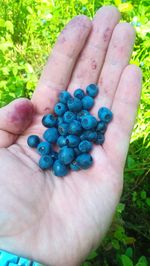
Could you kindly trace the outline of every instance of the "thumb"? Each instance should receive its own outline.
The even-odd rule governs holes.
[[[19,98],[21,99],[17,99],[10,103],[6,106],[0,109],[0,147],[7,147],[12,144],[15,141],[19,134],[21,134],[29,125],[32,121],[33,114],[34,110],[33,111],[33,106],[30,100],[23,98]]]

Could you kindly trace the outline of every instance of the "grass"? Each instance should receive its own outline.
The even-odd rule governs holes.
[[[131,62],[141,67],[143,74],[143,89],[137,119],[132,136],[127,160],[125,170],[125,180],[124,191],[116,212],[113,223],[101,246],[89,256],[83,265],[88,266],[92,265],[97,266],[111,266],[115,265],[122,266],[146,266],[150,265],[150,235],[149,222],[150,200],[150,185],[149,181],[150,171],[150,161],[149,157],[150,151],[150,93],[149,86],[150,80],[149,76],[150,64],[149,56],[150,52],[149,30],[150,26],[149,0],[139,0],[123,1],[117,0],[113,1],[83,0],[42,0],[0,0],[1,7],[0,28],[0,107],[4,106],[14,99],[21,97],[26,97],[30,98],[35,87],[43,67],[54,44],[59,33],[70,19],[76,15],[80,14],[84,14],[92,18],[99,7],[104,5],[111,4],[117,6],[121,12],[122,16],[122,21],[127,21],[135,26],[137,35]]]

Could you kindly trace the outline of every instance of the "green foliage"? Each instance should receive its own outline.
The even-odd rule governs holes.
[[[112,266],[116,265],[121,266],[146,266],[150,265],[150,230],[149,223],[150,201],[150,185],[149,181],[150,171],[150,134],[150,103],[149,90],[150,76],[149,78],[150,62],[149,58],[150,50],[150,31],[150,23],[149,0],[91,0],[21,0],[0,0],[1,7],[0,26],[0,106],[2,107],[14,99],[20,97],[26,97],[30,98],[35,87],[43,67],[48,57],[49,53],[55,42],[59,33],[70,19],[79,14],[84,14],[92,18],[98,8],[104,5],[111,4],[117,6],[121,12],[122,16],[122,21],[127,21],[132,24],[135,28],[137,36],[132,57],[130,63],[135,64],[141,67],[143,74],[143,87],[141,101],[139,108],[137,119],[132,136],[130,147],[125,169],[125,180],[124,191],[110,230],[99,248],[90,254],[83,266],[88,266],[92,265],[97,266]]]

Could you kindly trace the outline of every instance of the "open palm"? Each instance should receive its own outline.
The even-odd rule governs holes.
[[[82,15],[75,17],[65,28],[61,33],[41,76],[40,80],[31,100],[23,99],[16,100],[0,110],[0,200],[0,248],[41,262],[47,265],[66,266],[72,266],[79,265],[87,255],[103,238],[110,224],[121,194],[123,182],[123,170],[128,148],[131,131],[133,126],[140,95],[141,72],[135,65],[128,65],[134,41],[134,30],[128,23],[119,23],[120,15],[115,7],[104,7],[97,11],[93,21]],[[27,146],[27,137],[32,134],[42,135],[45,130],[41,123],[43,115],[52,111],[59,92],[64,88],[72,92],[79,87],[84,89],[89,83],[97,83],[100,88],[92,113],[96,115],[99,107],[104,106],[110,107],[114,115],[113,121],[109,124],[104,145],[94,147],[92,154],[95,163],[90,169],[71,173],[63,178],[56,177],[49,171],[44,172],[38,168],[39,156],[36,151]]]

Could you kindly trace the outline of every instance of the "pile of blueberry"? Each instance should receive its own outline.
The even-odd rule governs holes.
[[[36,148],[41,157],[39,161],[39,167],[44,170],[52,169],[55,176],[66,176],[69,170],[77,171],[83,169],[87,169],[93,164],[93,160],[91,155],[89,154],[93,147],[93,143],[102,145],[105,139],[104,134],[106,130],[108,124],[112,119],[113,116],[111,111],[107,108],[103,107],[99,109],[98,113],[99,121],[94,116],[90,114],[89,110],[94,106],[94,99],[98,93],[98,86],[95,84],[89,84],[86,89],[86,94],[82,89],[78,89],[74,91],[74,97],[67,91],[62,91],[59,95],[59,102],[55,105],[54,110],[54,114],[49,114],[45,115],[42,119],[42,124],[47,128],[43,135],[44,142],[38,136],[34,135],[29,136],[27,142],[30,147]]]

